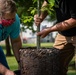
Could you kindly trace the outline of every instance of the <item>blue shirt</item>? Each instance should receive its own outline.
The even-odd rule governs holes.
[[[15,22],[11,25],[7,27],[3,27],[0,23],[0,41],[5,40],[9,35],[10,37],[10,38],[14,39],[18,37],[20,32],[20,20],[17,14],[16,14],[15,18]]]

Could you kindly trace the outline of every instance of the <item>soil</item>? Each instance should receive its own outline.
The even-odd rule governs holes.
[[[24,48],[20,49],[20,57],[21,71],[21,75],[60,75],[59,72],[59,66],[60,62],[59,64],[59,57],[58,59],[59,55],[59,50],[58,50],[54,48],[47,48],[49,49],[45,48],[42,48],[38,50],[36,48],[32,47],[27,47],[29,48]]]

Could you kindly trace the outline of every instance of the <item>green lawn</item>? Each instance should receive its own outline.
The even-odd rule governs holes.
[[[6,57],[11,70],[13,70],[13,71],[18,69],[18,66],[16,60],[14,56],[10,56],[12,57]],[[68,75],[76,75],[76,71],[74,67],[73,69],[72,65],[71,68],[69,65],[69,68]],[[52,47],[53,43],[41,43],[41,47],[49,47],[47,48]],[[34,47],[35,46],[36,48],[36,44],[23,44],[23,47]],[[72,63],[74,63],[74,57],[71,62]],[[2,47],[5,49],[5,46]],[[5,50],[4,51],[6,54]]]
[[[68,73],[68,75],[76,75],[76,70],[72,71],[74,70],[69,70]]]
[[[53,43],[41,43],[41,45],[39,46],[43,47],[47,47],[48,48],[53,46]],[[36,44],[23,44],[23,47],[36,47]]]
[[[7,57],[7,59],[10,69],[13,70],[13,71],[18,69],[18,65],[14,56],[10,56],[12,57]]]

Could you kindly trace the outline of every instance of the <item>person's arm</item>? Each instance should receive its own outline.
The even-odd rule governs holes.
[[[22,46],[22,44],[21,39],[19,35],[20,35],[20,20],[18,15],[16,13],[15,21],[11,28],[10,37],[13,51],[15,56],[17,60],[18,63],[19,61],[19,50]]]
[[[71,28],[76,27],[76,19],[71,18],[67,20],[66,20],[56,24],[56,25],[53,26],[48,28],[50,32],[57,31],[63,31]]]
[[[47,11],[43,11],[45,12],[41,11],[40,17],[42,20],[48,15]],[[47,6],[47,4],[48,4],[46,0],[44,0],[43,5],[42,3],[42,7]]]
[[[11,39],[11,42],[13,51],[18,63],[19,63],[20,60],[19,55],[19,50],[22,46],[22,44],[20,36],[19,37],[15,39]]]
[[[58,23],[53,27],[51,28],[55,28],[52,30],[59,31],[63,31],[71,28],[76,27],[76,19],[71,18],[62,22]]]
[[[0,63],[0,74],[5,75],[14,75],[16,74],[12,71],[8,69]]]
[[[43,38],[49,34],[50,32],[59,31],[63,31],[71,28],[76,27],[76,19],[71,18],[69,19],[64,21],[56,24],[53,26],[47,28],[37,33],[37,35],[41,36]]]
[[[40,25],[40,24],[45,18],[48,14],[47,11],[43,11],[45,12],[41,11],[40,14],[40,16],[37,15],[37,13],[34,17],[34,21],[36,25],[36,26]],[[44,1],[42,5],[42,7],[47,6],[48,2],[45,0]]]

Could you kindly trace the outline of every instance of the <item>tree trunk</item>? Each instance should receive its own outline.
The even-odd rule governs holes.
[[[6,56],[12,56],[10,44],[9,37],[5,40],[6,52]]]

